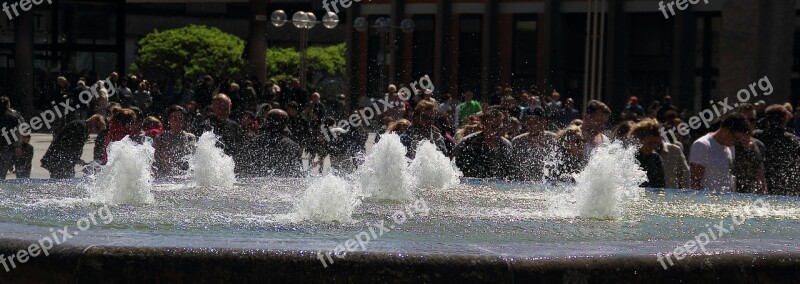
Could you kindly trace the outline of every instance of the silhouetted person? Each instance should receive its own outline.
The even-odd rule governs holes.
[[[2,169],[2,174],[0,174],[0,180],[4,180],[6,176],[6,172],[10,167],[14,159],[15,150],[17,145],[20,134],[17,128],[21,119],[21,115],[15,110],[11,108],[10,99],[4,96],[0,98],[0,128],[4,139],[0,139],[0,169]]]
[[[232,104],[230,98],[224,94],[219,94],[213,98],[212,109],[213,113],[208,119],[203,122],[202,126],[203,132],[211,131],[219,137],[220,146],[228,156],[233,157],[234,161],[238,161],[244,135],[244,131],[238,123],[230,119]]]
[[[456,164],[463,172],[465,177],[486,178],[510,178],[515,172],[515,167],[512,158],[512,147],[511,142],[504,138],[502,132],[504,119],[504,114],[499,109],[490,109],[483,112],[480,119],[483,130],[480,132],[474,133],[467,136],[454,147],[453,154]]]
[[[303,175],[303,168],[301,158],[301,150],[299,145],[291,139],[287,127],[289,118],[287,113],[279,109],[273,109],[266,114],[266,123],[262,134],[254,137],[246,148],[253,153],[248,158],[248,164],[244,170],[247,175],[255,176],[299,177]]]
[[[86,120],[77,120],[66,124],[63,130],[53,141],[45,154],[41,160],[42,167],[50,172],[50,177],[54,179],[73,178],[75,175],[74,166],[80,162],[80,158],[82,154],[84,145],[88,139],[90,134],[98,133],[100,130],[105,128],[105,120],[99,115],[94,115]]]
[[[787,128],[788,123],[791,118],[791,114],[783,105],[772,105],[766,108],[762,122],[764,126],[763,130],[756,133],[755,138],[759,139],[765,145],[763,154],[765,170],[765,177],[769,194],[792,195],[796,195],[800,194],[800,152],[800,142]]]
[[[155,139],[154,172],[157,177],[178,175],[186,171],[189,167],[188,163],[184,158],[193,152],[194,145],[196,141],[196,136],[186,131],[186,119],[187,113],[185,109],[179,106],[172,106],[167,113],[167,117],[168,129],[162,133]]]

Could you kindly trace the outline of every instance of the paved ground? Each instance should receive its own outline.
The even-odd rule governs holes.
[[[34,148],[34,156],[32,164],[31,178],[49,178],[49,172],[41,167],[40,161],[52,141],[52,134],[32,134],[31,140],[31,144]],[[89,162],[93,160],[93,149],[95,141],[95,135],[91,135],[90,138],[84,146],[82,158],[84,161]],[[82,176],[81,167],[76,165],[76,176]],[[15,175],[12,173],[6,175],[6,179],[14,179]]]
[[[31,144],[34,148],[34,156],[32,166],[31,178],[49,178],[49,172],[41,167],[40,161],[52,141],[52,134],[32,134]],[[91,135],[89,139],[84,146],[84,150],[82,156],[82,160],[89,162],[93,160],[93,150],[95,142],[95,135]],[[82,177],[81,166],[76,166],[76,177]],[[6,179],[14,179],[15,175],[12,173],[6,175]],[[308,162],[307,158],[304,154],[303,164],[307,166]],[[375,134],[370,134],[369,141],[374,141]],[[329,161],[327,158],[325,162],[326,172],[329,165]],[[367,150],[371,150],[372,143],[367,143]]]

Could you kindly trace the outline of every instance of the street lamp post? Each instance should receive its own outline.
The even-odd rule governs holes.
[[[311,12],[307,12],[299,11],[293,14],[292,19],[288,21],[286,13],[282,10],[276,10],[271,15],[271,23],[276,27],[282,27],[286,22],[290,22],[297,28],[301,30],[301,40],[300,47],[301,51],[300,74],[300,81],[302,88],[306,87],[307,66],[306,57],[307,59],[307,54],[306,50],[308,42],[308,31],[314,27],[318,23],[322,23],[326,28],[331,29],[335,28],[338,24],[339,20],[338,16],[334,12],[329,12],[323,17],[322,21],[318,21],[315,15]]]
[[[399,29],[406,33],[410,33],[414,31],[415,27],[414,21],[410,19],[405,19],[402,21],[400,26],[392,26],[390,19],[383,17],[378,18],[373,26],[369,26],[367,20],[363,17],[359,17],[354,20],[354,29],[359,32],[366,32],[370,28],[376,29],[381,35],[380,53],[377,58],[378,63],[381,67],[381,86],[384,87],[388,85],[386,81],[388,78],[388,64],[391,64],[388,52],[389,47],[396,48],[395,44],[389,42],[389,33],[391,29]]]

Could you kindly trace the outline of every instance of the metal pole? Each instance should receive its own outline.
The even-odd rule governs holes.
[[[606,0],[602,0],[601,8],[600,13],[600,42],[599,47],[600,49],[599,54],[598,77],[599,77],[597,85],[597,99],[602,100],[603,85],[604,53],[604,44],[605,32],[604,34],[605,27],[606,5]]]
[[[592,36],[592,51],[591,72],[590,76],[591,84],[590,95],[591,99],[597,99],[596,89],[597,69],[597,58],[598,24],[598,14],[597,16],[599,0],[593,0],[594,3],[592,13],[593,13]]]
[[[383,88],[388,88],[388,66],[387,62],[389,62],[388,55],[389,57],[388,50],[389,32],[381,32],[381,52],[382,56],[381,69],[381,85],[379,90],[388,90]],[[380,92],[379,95],[380,97]]]
[[[306,28],[302,28],[301,45],[301,70],[300,79],[302,88],[306,88],[306,77],[307,71],[306,54],[307,56],[306,47],[308,39],[308,29]]]
[[[587,105],[588,99],[589,85],[590,49],[591,25],[591,0],[587,0],[587,11],[586,26],[585,53],[584,80],[583,85],[583,98],[582,102],[583,112],[585,113]]]

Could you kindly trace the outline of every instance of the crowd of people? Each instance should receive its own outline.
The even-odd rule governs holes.
[[[349,113],[343,95],[324,101],[319,93],[306,91],[296,79],[261,85],[248,80],[219,84],[210,76],[204,76],[197,88],[185,87],[166,96],[158,84],[113,73],[106,79],[90,85],[85,78],[79,79],[73,89],[65,77],[57,78],[53,101],[76,100],[81,92],[90,88],[98,94],[87,107],[60,119],[52,128],[53,142],[40,162],[53,178],[72,178],[76,164],[87,164],[79,158],[90,134],[97,134],[93,160],[100,165],[108,162],[108,144],[128,137],[136,143],[147,143],[155,148],[154,175],[160,177],[180,175],[189,168],[185,156],[192,153],[198,137],[211,130],[219,137],[219,146],[235,160],[237,176],[266,176],[299,177],[322,168],[320,163],[328,156],[335,171],[353,171],[362,159],[369,133],[394,133],[400,136],[410,159],[416,155],[416,148],[423,139],[432,142],[461,169],[466,177],[510,179],[531,181],[548,180],[571,181],[598,148],[615,141],[639,148],[636,157],[649,180],[641,186],[656,188],[687,188],[765,194],[798,195],[800,191],[800,109],[795,111],[790,104],[768,106],[763,101],[739,105],[736,110],[719,118],[712,127],[677,136],[675,141],[664,139],[663,129],[677,126],[686,120],[687,113],[674,106],[669,96],[655,100],[646,109],[632,96],[623,112],[615,115],[605,103],[595,100],[586,102],[584,114],[576,109],[573,98],[562,99],[558,91],[542,94],[500,86],[480,101],[470,90],[456,96],[419,89],[410,98],[397,92],[405,86],[390,85],[381,97],[389,108],[364,123],[343,125],[335,123],[357,115],[364,119],[362,109],[377,106],[376,100],[362,94],[354,97],[356,109]],[[0,147],[0,165],[24,178],[29,176],[33,149],[28,143],[30,136],[22,135],[21,141]],[[7,98],[1,98],[3,128],[12,129],[21,119]],[[307,153],[311,167],[303,167],[302,154]]]

